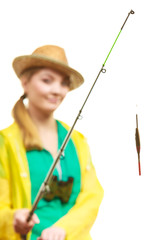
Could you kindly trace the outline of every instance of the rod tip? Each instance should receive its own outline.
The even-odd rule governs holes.
[[[132,14],[136,13],[132,10],[129,12]]]

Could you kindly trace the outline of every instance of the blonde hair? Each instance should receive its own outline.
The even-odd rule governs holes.
[[[26,97],[26,94],[23,94],[15,104],[12,110],[12,115],[14,119],[17,123],[21,131],[23,142],[26,149],[29,150],[36,149],[34,148],[41,150],[42,148],[42,143],[39,135],[38,130],[32,120],[23,102],[23,101]],[[22,78],[23,76],[27,77],[28,80],[30,80],[31,76],[41,68],[32,68],[34,69],[29,69],[24,72]]]
[[[42,148],[42,144],[38,131],[29,114],[23,102],[26,96],[25,95],[21,96],[19,100],[17,101],[12,110],[12,115],[14,119],[17,123],[18,124],[22,134],[22,137],[24,145],[27,150],[37,149],[41,150]]]

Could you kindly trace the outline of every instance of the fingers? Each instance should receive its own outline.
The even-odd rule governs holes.
[[[46,229],[42,232],[41,237],[37,238],[37,240],[65,240],[66,234],[65,230],[61,228],[57,227],[51,227]]]
[[[37,215],[35,214],[34,213],[31,219],[31,222],[32,220],[34,224],[39,224],[40,222],[40,221]]]
[[[19,209],[21,210],[17,210],[14,215],[14,220],[13,224],[15,232],[22,234],[26,234],[32,229],[34,225],[39,223],[39,220],[36,214],[34,214],[29,222],[27,222],[27,218],[29,214],[29,210],[27,209]]]
[[[61,236],[53,236],[55,237],[51,236],[53,237],[40,237],[36,239],[39,240],[64,240],[65,238]]]

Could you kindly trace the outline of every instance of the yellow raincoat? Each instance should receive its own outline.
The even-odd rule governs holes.
[[[26,151],[23,144],[18,124],[14,123],[12,125],[0,132],[0,240],[20,240],[20,235],[15,233],[13,227],[13,216],[16,209],[27,208],[31,209],[31,184],[27,158],[26,157]],[[94,222],[98,212],[98,209],[103,197],[103,190],[96,176],[95,170],[92,164],[88,145],[83,135],[74,130],[71,136],[76,148],[80,162],[81,172],[81,191],[74,206],[70,209],[68,213],[55,223],[54,226],[58,226],[66,230],[67,235],[65,240],[90,240],[91,238],[89,232]],[[62,123],[67,130],[68,128],[67,124]],[[26,240],[30,240],[30,234],[29,233]]]

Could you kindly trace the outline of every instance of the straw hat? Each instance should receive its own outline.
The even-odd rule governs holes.
[[[31,68],[38,67],[45,67],[53,69],[61,72],[65,74],[70,77],[71,85],[70,91],[80,86],[84,81],[84,80],[81,74],[75,70],[70,67],[69,67],[67,59],[65,53],[64,49],[60,47],[52,45],[46,45],[36,49],[31,55],[27,55],[16,57],[13,61],[13,68],[19,79],[23,73],[27,70]]]

